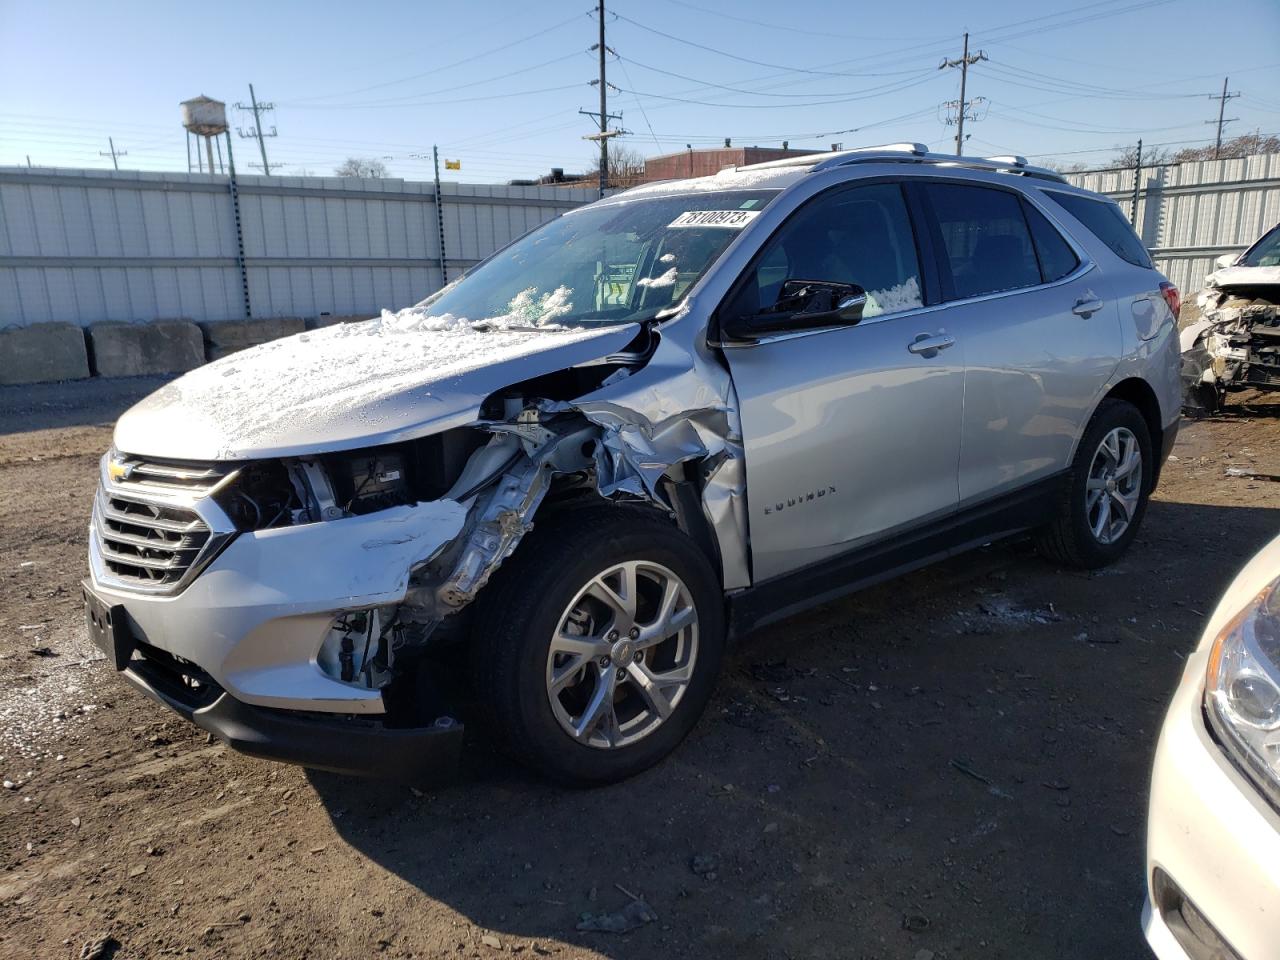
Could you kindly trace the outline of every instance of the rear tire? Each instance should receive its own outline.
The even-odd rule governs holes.
[[[1155,469],[1150,435],[1145,419],[1132,404],[1115,398],[1102,401],[1079,444],[1070,472],[1059,499],[1057,517],[1037,534],[1037,548],[1044,557],[1060,565],[1092,570],[1112,563],[1123,555],[1136,536],[1146,509]]]
[[[473,631],[473,676],[491,726],[509,752],[518,760],[550,778],[577,785],[605,784],[628,778],[658,762],[679,744],[701,716],[715,684],[724,645],[724,604],[720,583],[706,557],[688,537],[666,520],[635,509],[605,506],[570,510],[549,519],[528,535],[514,556],[499,569],[484,593]]]

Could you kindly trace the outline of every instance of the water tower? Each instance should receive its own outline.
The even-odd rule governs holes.
[[[183,125],[187,132],[189,172],[191,168],[191,136],[204,140],[204,153],[207,158],[209,174],[215,171],[214,160],[215,140],[228,131],[225,103],[202,95],[181,103]],[[205,170],[199,147],[197,143],[196,160],[201,173]],[[216,146],[218,157],[218,170],[222,169],[222,153],[219,141]]]

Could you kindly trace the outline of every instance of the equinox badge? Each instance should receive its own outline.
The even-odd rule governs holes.
[[[835,485],[830,485],[816,491],[811,491],[794,498],[789,498],[784,501],[779,501],[772,506],[765,506],[764,515],[779,513],[788,508],[829,496],[833,496],[836,492]]]

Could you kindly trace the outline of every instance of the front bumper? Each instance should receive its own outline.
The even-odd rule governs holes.
[[[141,656],[132,656],[121,675],[144,694],[169,707],[231,747],[250,756],[339,773],[409,781],[425,779],[457,768],[463,736],[463,725],[447,716],[437,719],[431,727],[391,728],[380,721],[356,717],[336,717],[249,706],[214,686],[197,698],[163,664]]]
[[[346,611],[399,604],[406,595],[410,570],[457,537],[466,516],[465,508],[446,500],[335,520],[238,534],[183,591],[170,595],[145,594],[118,587],[102,574],[103,560],[91,535],[88,590],[115,615],[116,627],[127,638],[113,664],[131,684],[238,750],[254,756],[345,773],[416,778],[456,763],[463,726],[446,715],[427,727],[408,727],[389,712],[381,690],[345,683],[326,673],[316,659],[334,616]],[[197,696],[180,681],[184,672],[200,676],[202,694]]]
[[[123,606],[131,632],[141,641],[196,664],[236,699],[250,705],[280,709],[371,715],[387,712],[380,691],[347,684],[326,674],[317,663],[317,653],[335,615],[344,611],[399,604],[405,597],[411,567],[431,556],[459,533],[466,509],[447,500],[342,519],[238,534],[183,591],[174,595],[143,594],[115,586],[103,574],[103,561],[92,535],[89,548],[90,586],[107,604]]]
[[[1160,960],[1200,960],[1238,958],[1242,960],[1271,960],[1280,944],[1280,817],[1254,786],[1241,775],[1207,730],[1201,706],[1206,649],[1189,657],[1184,676],[1167,715],[1159,741],[1153,773],[1147,835],[1147,901],[1142,920],[1149,944]]]

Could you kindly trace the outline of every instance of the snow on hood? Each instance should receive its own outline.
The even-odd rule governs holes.
[[[1206,287],[1229,288],[1235,286],[1248,286],[1280,284],[1280,266],[1255,267],[1245,266],[1234,266],[1222,269],[1210,274],[1206,279]]]
[[[191,460],[231,460],[325,452],[421,436],[472,421],[486,395],[513,383],[599,358],[624,346],[637,333],[635,323],[569,330],[554,323],[565,311],[569,291],[561,288],[539,297],[530,289],[512,300],[508,314],[475,323],[452,315],[434,316],[421,305],[368,320],[298,334],[225,357],[182,376],[126,411],[115,428],[115,446],[129,454]]]

